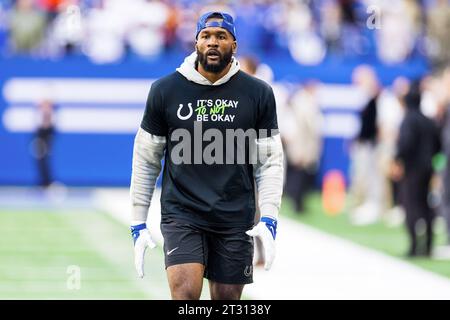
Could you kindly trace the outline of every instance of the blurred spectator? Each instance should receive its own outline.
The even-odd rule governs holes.
[[[187,8],[183,8],[180,13],[180,18],[179,18],[182,23],[180,23],[176,31],[176,36],[179,43],[180,49],[181,49],[187,52],[193,52],[195,46],[193,34],[194,36],[196,33],[196,23],[198,19],[199,15],[196,11],[198,9],[194,3],[193,7]]]
[[[317,65],[324,59],[326,52],[325,44],[315,31],[315,27],[312,15],[308,6],[302,2],[296,1],[288,1],[286,16],[287,22],[286,29],[288,40],[288,47],[292,56],[299,64],[310,65]]]
[[[382,13],[382,26],[377,33],[377,49],[379,58],[384,62],[389,63],[400,63],[406,60],[412,52],[415,46],[420,29],[418,25],[420,21],[420,9],[419,5],[416,1],[398,0],[400,1],[382,2],[383,6],[381,7]]]
[[[321,137],[323,119],[317,99],[316,94],[317,83],[310,82],[296,92],[291,101],[291,106],[295,124],[291,129],[293,130],[284,138],[285,141],[286,155],[288,161],[286,181],[286,189],[287,195],[291,197],[294,202],[296,212],[302,212],[304,209],[304,198],[308,191],[310,191],[314,185],[322,149],[322,135]]]
[[[38,111],[38,125],[34,141],[35,153],[39,175],[39,185],[43,187],[47,187],[51,185],[53,179],[49,157],[51,153],[54,134],[54,124],[53,122],[54,106],[52,102],[48,100],[44,100],[37,105]]]
[[[40,45],[44,35],[46,26],[46,21],[45,16],[34,8],[33,4],[33,0],[17,0],[14,8],[11,13],[10,22],[10,28],[12,45],[14,51],[24,53],[29,53]]]
[[[192,36],[195,32],[195,22],[199,14],[209,10],[219,10],[229,12],[235,19],[238,30],[246,30],[238,35],[241,54],[282,54],[287,50],[296,62],[306,65],[316,65],[329,56],[348,58],[373,58],[378,52],[378,60],[389,63],[401,63],[424,52],[417,49],[427,34],[427,52],[437,61],[448,59],[447,41],[448,17],[448,1],[442,0],[431,6],[412,0],[398,0],[391,2],[379,0],[326,0],[318,1],[296,0],[254,0],[238,1],[220,0],[214,1],[166,0],[34,0],[42,12],[31,10],[34,16],[46,17],[49,28],[35,18],[27,19],[27,25],[15,23],[14,28],[24,29],[39,36],[20,37],[39,44],[44,34],[44,43],[66,49],[62,53],[71,54],[74,47],[78,49],[81,40],[81,52],[96,62],[105,63],[117,61],[130,52],[146,57],[152,57],[173,50],[191,51],[193,47]],[[367,28],[366,22],[370,15],[367,11],[368,5],[376,5],[384,15],[377,17],[382,28],[375,30]],[[30,7],[33,0],[18,0],[16,7]],[[45,54],[51,57],[55,52],[52,46]],[[73,28],[75,20],[81,21],[81,28]],[[5,5],[7,12],[13,15],[10,6]],[[7,26],[13,30],[13,23],[9,22]],[[23,41],[19,41],[19,48],[23,47]],[[76,12],[82,13],[79,20]],[[429,17],[424,21],[423,16]]]
[[[52,48],[56,47],[58,54],[69,55],[80,49],[84,34],[85,34],[83,17],[81,14],[81,10],[79,6],[75,4],[78,1],[73,0],[71,1],[66,1],[62,3],[56,8],[57,10],[54,14],[55,17],[51,25],[50,30],[51,37],[49,38],[54,42],[49,44]]]
[[[378,148],[382,179],[383,186],[382,189],[383,194],[381,207],[383,212],[383,217],[386,223],[390,226],[396,226],[403,223],[405,214],[400,202],[399,185],[398,181],[392,180],[390,176],[390,172],[392,161],[394,160],[401,121],[403,120],[404,115],[403,100],[409,89],[410,84],[409,80],[403,77],[397,77],[392,84],[391,88],[385,89],[381,92],[378,107],[377,123],[378,133]]]
[[[353,203],[352,204],[351,219],[354,224],[361,225],[373,223],[379,219],[385,206],[383,178],[378,145],[378,128],[377,124],[378,112],[378,100],[381,92],[381,88],[374,70],[371,67],[363,65],[356,68],[353,73],[352,77],[355,84],[364,92],[368,99],[360,114],[360,119],[361,127],[351,150],[351,178],[352,182],[350,192]]]
[[[449,39],[450,29],[450,5],[448,0],[436,0],[434,4],[428,12],[427,19],[427,33],[429,40],[428,52],[432,61],[433,61],[436,66],[442,66],[446,63],[450,63],[450,43]]]
[[[134,7],[135,13],[129,16],[134,18],[128,20],[128,24],[126,27],[126,39],[131,48],[136,54],[147,57],[152,56],[156,56],[162,53],[165,45],[165,30],[169,15],[169,7],[162,1],[155,0],[151,1],[139,1],[139,6]]]
[[[445,100],[446,104],[445,115],[443,125],[443,129],[441,134],[443,151],[447,159],[443,177],[444,181],[443,182],[444,187],[443,200],[443,215],[446,221],[447,227],[447,242],[450,247],[450,65],[445,71],[442,78],[443,85],[446,90],[447,95]]]
[[[341,49],[340,41],[342,34],[342,20],[343,20],[341,8],[339,7],[335,1],[326,1],[321,10],[321,14],[320,31],[323,37],[329,51],[336,53],[341,53]]]
[[[6,8],[3,3],[0,2],[0,56],[3,55],[8,43],[8,32],[7,34],[8,24],[7,13]]]
[[[178,7],[173,4],[169,3],[167,10],[168,10],[166,24],[164,30],[165,50],[171,50],[176,45],[177,41],[176,35],[176,31],[179,26],[180,22],[180,18],[182,13]]]
[[[60,6],[63,5],[67,6],[69,2],[78,2],[78,0],[73,1],[67,0],[37,0],[36,2],[39,8],[40,9],[46,13],[49,21],[53,20],[56,16],[59,10],[60,10]]]
[[[405,209],[406,215],[406,225],[410,240],[410,247],[408,253],[409,258],[420,255],[430,256],[432,250],[433,234],[433,213],[428,202],[428,197],[433,169],[432,168],[432,158],[440,150],[440,143],[438,131],[435,124],[421,113],[420,108],[421,94],[419,84],[415,83],[410,89],[405,98],[406,115],[401,125],[397,146],[396,161],[393,168],[393,177],[401,180],[401,191],[402,203]],[[425,241],[417,236],[418,223],[422,218],[425,222],[425,233],[426,237]]]
[[[103,7],[90,10],[87,19],[87,31],[88,33],[83,45],[86,53],[93,61],[100,63],[107,63],[116,61],[123,57],[128,47],[135,53],[139,55],[149,57],[158,55],[163,52],[165,45],[165,28],[169,13],[169,8],[164,2],[156,0],[152,1],[137,0],[133,1],[133,6],[128,2],[117,0],[104,1]]]
[[[257,71],[258,65],[259,64],[257,60],[255,58],[248,56],[244,56],[239,58],[240,66],[242,71],[245,72],[250,75],[255,76]]]
[[[124,30],[123,26],[125,22],[123,14],[120,10],[115,10],[114,6],[107,6],[111,1],[105,1],[105,8],[92,8],[88,13],[86,17],[86,26],[88,33],[83,42],[83,50],[95,63],[105,63],[117,61],[119,59],[125,54],[124,41]]]

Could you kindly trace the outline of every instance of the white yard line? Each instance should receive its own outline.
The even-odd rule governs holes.
[[[287,218],[281,217],[277,237],[277,257],[271,270],[267,272],[259,268],[255,270],[254,279],[255,283],[246,287],[244,293],[247,297],[254,299],[450,299],[450,280],[431,272],[426,271],[408,263],[376,251],[358,245],[349,241],[327,234]],[[129,224],[130,218],[130,204],[127,190],[116,189],[101,189],[95,192],[96,202],[100,208],[110,213],[120,221]],[[149,226],[154,237],[158,242],[162,242],[162,238],[159,228],[160,216],[159,189],[155,194],[149,214]]]

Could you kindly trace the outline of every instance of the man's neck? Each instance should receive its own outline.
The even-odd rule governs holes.
[[[205,70],[201,64],[202,63],[198,63],[197,66],[197,70],[198,72],[212,83],[214,83],[218,80],[220,79],[228,73],[231,67],[231,63],[226,66],[220,73],[209,72]]]

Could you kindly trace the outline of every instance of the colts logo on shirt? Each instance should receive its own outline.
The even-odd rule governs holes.
[[[182,114],[183,104],[179,104],[179,107],[177,111],[177,117],[181,120],[187,120],[192,116],[193,112],[192,103],[188,103],[187,106],[187,113],[185,113],[184,117]],[[186,112],[186,110],[183,110],[183,113]]]

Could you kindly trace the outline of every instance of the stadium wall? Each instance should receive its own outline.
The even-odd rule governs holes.
[[[25,57],[3,58],[0,62],[0,185],[36,185],[38,181],[36,161],[33,157],[32,144],[37,117],[36,112],[36,103],[44,99],[52,99],[56,107],[55,117],[57,131],[51,156],[52,171],[55,181],[72,186],[128,186],[130,181],[133,139],[143,113],[146,97],[152,81],[166,74],[173,72],[183,59],[181,55],[167,55],[164,59],[146,60],[129,58],[115,64],[96,65],[83,57],[72,57],[59,60],[42,60]],[[318,79],[324,84],[319,95],[321,107],[325,117],[324,146],[319,180],[327,170],[340,169],[348,182],[349,144],[359,125],[358,115],[362,100],[350,85],[352,69],[364,61],[340,61],[331,57],[319,66],[300,66],[287,57],[273,57],[261,57],[261,61],[271,65],[276,82],[297,83],[311,79]],[[404,65],[390,66],[374,65],[383,84],[388,86],[399,74],[415,79],[428,71],[425,61],[418,60]]]

